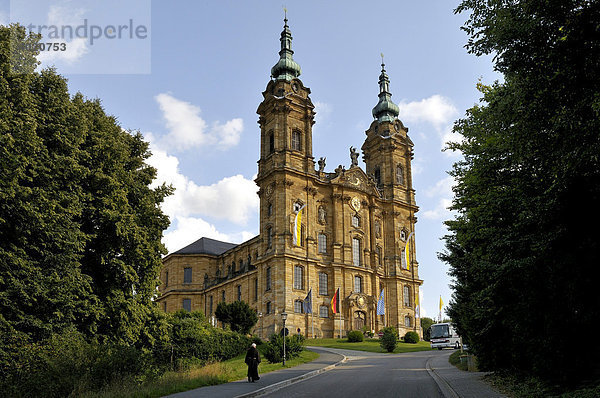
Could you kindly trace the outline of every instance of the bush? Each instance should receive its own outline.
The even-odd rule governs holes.
[[[357,330],[353,330],[353,331],[348,332],[348,342],[362,342],[364,337],[362,332]]]
[[[269,362],[274,363],[282,362],[283,356],[283,336],[276,334],[270,335],[270,341],[266,345],[264,349],[264,356]],[[294,335],[292,336],[285,337],[285,345],[286,359],[291,359],[297,357],[304,349],[304,336],[300,335]]]
[[[251,342],[256,344],[258,346],[263,344],[264,343],[261,339],[260,337],[256,336],[252,336],[251,341]]]
[[[243,334],[248,334],[258,321],[258,317],[256,311],[249,306],[245,301],[235,301],[229,304],[222,302],[218,304],[214,314],[219,321],[229,324],[232,331],[236,331]]]
[[[390,326],[383,329],[383,334],[381,338],[380,345],[382,348],[389,352],[393,352],[397,345],[397,339],[398,333],[395,328]]]
[[[404,337],[404,343],[408,343],[415,344],[419,341],[419,337],[417,333],[413,331],[410,331],[406,333]]]

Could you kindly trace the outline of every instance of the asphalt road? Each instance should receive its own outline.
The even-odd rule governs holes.
[[[443,356],[447,359],[449,352],[436,350],[396,355],[391,355],[352,351],[347,351],[343,354],[349,357],[349,361],[337,367],[330,371],[304,381],[283,388],[265,396],[272,397],[379,397],[406,397],[433,398],[444,397],[437,384],[426,368],[428,360]]]

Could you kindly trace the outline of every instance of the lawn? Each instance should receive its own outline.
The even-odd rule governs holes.
[[[322,347],[355,350],[382,353],[388,353],[385,349],[381,348],[379,339],[366,339],[362,342],[355,342],[351,343],[347,342],[347,339],[325,338],[319,339],[307,339],[304,343],[308,346]],[[393,353],[398,353],[422,351],[431,350],[430,343],[426,341],[420,341],[415,344],[411,344],[399,342]]]
[[[220,384],[247,378],[247,367],[244,361],[245,353],[232,359],[203,366],[191,367],[188,371],[174,372],[167,372],[156,380],[140,385],[117,383],[101,393],[84,394],[80,395],[87,398],[115,398],[119,397],[136,398],[149,398],[160,397],[201,387]],[[317,353],[305,350],[298,357],[287,361],[285,369],[315,360],[319,357]],[[284,368],[281,363],[271,364],[264,357],[259,367],[259,375]]]

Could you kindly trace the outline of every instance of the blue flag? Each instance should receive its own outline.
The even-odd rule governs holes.
[[[312,313],[312,288],[311,288],[308,293],[303,303],[304,312],[307,313]]]
[[[384,293],[384,289],[381,290],[380,296],[377,303],[377,315],[385,315],[385,310]]]

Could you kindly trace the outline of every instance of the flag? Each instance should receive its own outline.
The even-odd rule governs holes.
[[[296,246],[301,246],[301,230],[302,212],[303,208],[307,205],[302,205],[297,211],[294,223],[293,237],[293,241]]]
[[[410,247],[409,245],[411,237],[415,234],[412,231],[406,241],[406,244],[404,252],[405,252],[405,257],[406,269],[409,270],[410,268]]]
[[[340,312],[339,303],[339,288],[338,288],[331,301],[331,308],[333,313],[336,314]]]
[[[303,308],[305,313],[312,313],[312,288],[311,288],[308,293],[303,303]]]
[[[419,297],[419,292],[418,290],[415,298],[415,302],[416,306],[415,307],[415,316],[416,318],[420,318],[420,314]]]
[[[377,315],[385,315],[385,310],[384,293],[384,289],[382,289],[377,304]]]
[[[440,298],[439,307],[440,311],[441,311],[444,304],[442,300],[441,296],[440,294]]]

